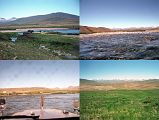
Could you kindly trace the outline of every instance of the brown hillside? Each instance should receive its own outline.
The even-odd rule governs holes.
[[[135,89],[143,89],[141,90],[150,89],[158,89],[159,87],[159,83],[156,79],[156,81],[133,81],[131,82],[127,81],[119,83],[101,83],[97,82],[90,84],[90,83],[88,84],[87,82],[83,83],[85,82],[81,82],[80,89],[85,91],[86,89],[86,91],[89,90],[87,91],[96,90],[108,90],[123,89],[128,89],[126,90]]]
[[[111,32],[114,30],[108,29],[110,28],[98,27],[92,27],[84,26],[80,26],[80,33],[83,34],[87,34],[98,33],[107,32]]]

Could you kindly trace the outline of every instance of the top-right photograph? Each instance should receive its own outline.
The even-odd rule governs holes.
[[[159,6],[159,0],[81,0],[80,5],[80,60],[93,60],[91,59],[99,60],[118,60],[122,59],[127,60],[138,60],[142,59],[149,60],[159,60],[159,14],[158,10]]]

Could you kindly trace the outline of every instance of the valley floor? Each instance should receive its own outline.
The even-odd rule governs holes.
[[[122,90],[102,91],[81,91],[80,94],[80,104],[81,102],[80,110],[81,108],[80,115],[80,119],[83,120],[158,120],[159,118],[159,89],[153,89],[151,90]]]

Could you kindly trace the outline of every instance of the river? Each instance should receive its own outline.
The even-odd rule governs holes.
[[[25,28],[27,29],[23,29],[9,30],[0,30],[0,32],[5,32],[3,33],[10,32],[27,32],[29,30],[33,30],[35,32],[57,32],[65,34],[79,34],[80,32],[80,30],[76,29],[61,28]]]
[[[159,59],[159,32],[123,32],[119,33],[113,32],[115,33],[102,33],[88,34],[80,35],[80,59]]]
[[[20,112],[25,110],[34,109],[39,109],[40,107],[40,95],[27,95],[23,96],[12,96],[2,97],[6,99],[6,107],[4,111],[3,115],[11,115],[17,112]],[[79,100],[79,94],[46,94],[48,95],[44,95],[44,110],[45,108],[65,110],[72,112],[73,112],[73,101],[75,100]],[[2,98],[1,96],[0,98]]]

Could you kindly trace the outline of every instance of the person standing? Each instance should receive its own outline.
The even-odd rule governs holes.
[[[40,97],[40,109],[43,110],[44,102],[44,96],[42,94]]]

